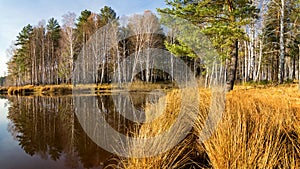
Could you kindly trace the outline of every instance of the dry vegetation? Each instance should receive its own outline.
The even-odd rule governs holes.
[[[59,95],[72,94],[73,91],[78,91],[84,93],[92,93],[99,94],[109,92],[112,90],[118,90],[118,89],[122,90],[126,89],[132,92],[146,92],[151,91],[155,89],[169,89],[174,88],[174,84],[156,83],[158,84],[139,82],[141,81],[136,82],[124,84],[121,86],[109,84],[103,84],[99,85],[93,84],[79,84],[75,85],[75,86],[71,84],[49,85],[33,86],[35,85],[18,86],[4,87],[0,87],[0,94],[17,95],[44,95],[42,94],[51,95]]]
[[[200,95],[201,99],[199,107],[199,115],[192,132],[185,140],[181,142],[174,148],[167,152],[154,157],[142,158],[125,158],[120,160],[119,166],[126,168],[192,168],[214,168],[218,169],[229,168],[300,168],[300,94],[297,90],[297,86],[283,86],[279,87],[258,88],[246,87],[239,87],[226,95],[226,108],[223,114],[223,118],[218,124],[217,128],[209,139],[202,143],[198,139],[199,134],[202,130],[204,120],[207,116],[211,101],[210,92],[205,90],[200,90]],[[142,126],[140,130],[135,135],[140,138],[144,138],[155,133],[160,133],[165,127],[170,125],[176,117],[169,114],[176,114],[178,107],[178,91],[173,91],[166,96],[168,105],[165,111],[165,115],[152,123],[148,123]],[[131,145],[131,155],[142,154],[146,154],[147,150],[136,147],[136,145]],[[155,148],[173,140],[162,140],[149,147]]]

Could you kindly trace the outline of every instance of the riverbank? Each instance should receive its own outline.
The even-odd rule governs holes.
[[[175,85],[167,83],[148,83],[137,82],[133,83],[123,84],[122,87],[117,86],[119,85],[113,84],[103,84],[99,85],[93,84],[82,84],[74,85],[70,84],[50,85],[41,85],[37,86],[31,85],[22,86],[0,87],[0,94],[3,95],[18,95],[22,96],[37,95],[61,95],[72,94],[73,92],[80,93],[92,94],[105,93],[109,92],[113,90],[129,90],[132,92],[138,91],[141,92],[142,91],[146,92],[157,89],[161,89],[166,90],[171,89],[175,87]]]
[[[170,150],[155,157],[133,158],[124,158],[119,161],[125,169],[142,168],[216,168],[214,169],[229,168],[237,169],[242,168],[300,168],[300,94],[296,85],[282,85],[284,86],[268,87],[260,86],[255,88],[252,86],[238,86],[231,92],[226,94],[226,107],[223,113],[222,118],[215,129],[211,131],[211,136],[203,142],[200,141],[202,131],[207,115],[210,111],[211,95],[208,90],[199,90],[200,97],[199,114],[193,128],[191,135]],[[141,138],[145,138],[147,134],[160,133],[162,124],[172,124],[176,116],[172,118],[164,118],[157,122],[142,125],[140,130],[136,133],[136,137]],[[167,116],[172,113],[176,115],[176,110],[179,110],[179,104],[171,104],[164,112]],[[134,156],[148,153],[136,148],[134,143],[130,149],[130,153]],[[177,95],[173,91],[167,94],[167,102],[173,103],[176,99]],[[161,140],[158,142],[154,143],[155,147],[169,141],[171,140]],[[189,95],[193,96],[194,92]]]

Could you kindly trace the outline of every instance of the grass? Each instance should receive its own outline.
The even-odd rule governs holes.
[[[2,89],[9,95],[26,95],[45,94],[50,94],[48,93],[55,94],[63,94],[72,93],[72,89],[73,89],[72,85],[47,85],[41,86],[25,85],[27,86],[9,87]],[[5,93],[4,91],[3,93]]]
[[[219,124],[218,128],[210,139],[203,143],[202,147],[206,152],[213,168],[298,168],[300,160],[300,139],[299,141],[300,127],[300,107],[298,101],[300,95],[292,89],[278,88],[271,88],[267,89],[256,89],[244,91],[240,90],[227,94],[226,110],[223,119]],[[199,132],[200,128],[195,129]]]
[[[0,94],[17,95],[59,95],[72,94],[73,91],[79,91],[77,92],[88,94],[86,93],[95,94],[99,94],[109,92],[112,90],[117,90],[115,89],[123,90],[127,90],[131,92],[146,92],[151,91],[155,89],[163,89],[165,90],[170,89],[174,87],[174,85],[170,84],[158,83],[152,84],[154,83],[146,83],[138,81],[136,82],[123,84],[120,89],[117,84],[103,84],[99,85],[93,84],[78,84],[75,86],[71,84],[49,85],[42,85],[38,86],[30,85],[22,86],[0,87]]]
[[[193,147],[194,142],[195,140],[193,135],[188,135],[187,138],[177,144],[177,140],[176,136],[185,131],[184,124],[189,122],[187,118],[179,123],[172,138],[165,140],[159,139],[155,139],[150,142],[143,140],[154,136],[163,132],[171,127],[174,122],[178,116],[180,111],[180,107],[178,107],[180,99],[183,93],[188,91],[173,90],[169,94],[165,96],[157,103],[153,105],[146,105],[146,123],[139,128],[134,131],[134,137],[141,139],[141,140],[128,143],[129,147],[129,156],[134,158],[123,158],[119,163],[122,165],[112,165],[109,167],[116,168],[126,168],[130,169],[143,168],[147,169],[158,168],[170,168],[171,165],[173,169],[174,168],[183,168],[193,164],[192,159],[191,161],[190,156],[193,152],[192,149],[187,147]],[[166,113],[160,114],[155,114],[165,105],[165,103],[167,106],[165,110]],[[161,147],[167,147],[171,144],[177,145],[173,148],[169,149],[161,149]],[[186,105],[187,110],[193,107],[189,107],[192,103]],[[158,153],[164,151],[163,155]],[[146,156],[148,158],[140,158]],[[193,94],[188,97],[193,97]],[[152,154],[156,154],[153,157]],[[167,105],[166,101],[169,103]]]
[[[193,105],[198,107],[199,114],[193,129],[189,136],[172,149],[162,154],[153,157],[135,158],[137,155],[146,155],[149,148],[155,149],[161,144],[172,143],[172,140],[161,140],[156,142],[152,145],[141,148],[135,144],[131,144],[130,151],[133,158],[122,158],[120,161],[122,168],[191,168],[212,168],[216,169],[233,168],[300,168],[300,94],[294,84],[288,86],[284,86],[264,88],[250,88],[241,86],[226,95],[226,107],[223,113],[223,116],[216,129],[208,140],[201,142],[198,139],[203,128],[204,122],[210,109],[210,105],[212,102],[211,92],[207,90],[200,90],[200,105]],[[152,122],[142,125],[140,130],[137,130],[135,134],[137,138],[147,138],[156,134],[160,133],[167,128],[173,123],[179,109],[178,102],[178,94],[181,92],[177,90],[167,94],[166,99],[168,104],[163,116]],[[177,132],[181,132],[179,127]],[[189,95],[193,96],[194,92]]]

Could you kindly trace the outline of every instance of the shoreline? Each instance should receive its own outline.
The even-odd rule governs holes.
[[[131,83],[125,84],[121,87],[117,87],[119,86],[115,84],[103,84],[99,85],[93,84],[79,84],[75,86],[71,84],[49,85],[41,85],[37,86],[31,85],[20,86],[0,87],[0,95],[7,95],[11,96],[16,95],[20,96],[43,95],[65,95],[74,94],[74,92],[78,92],[88,94],[95,94],[106,93],[117,90],[128,90],[131,92],[147,92],[151,91],[155,89],[160,89],[167,90],[172,89],[177,87],[172,84],[162,83],[142,83],[136,82],[138,83]]]

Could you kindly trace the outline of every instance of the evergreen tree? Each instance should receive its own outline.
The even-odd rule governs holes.
[[[103,26],[117,19],[117,15],[115,11],[110,7],[106,6],[104,6],[104,7],[100,9],[100,15],[99,13],[100,19],[100,25]]]
[[[16,44],[14,45],[18,46],[18,47],[14,56],[14,61],[17,66],[15,71],[18,75],[18,80],[20,85],[24,85],[24,84],[28,83],[30,77],[29,76],[31,69],[31,49],[30,42],[32,35],[33,28],[32,26],[28,24],[28,25],[24,27],[17,37]]]
[[[49,79],[48,83],[54,84],[54,83],[58,84],[59,83],[58,74],[57,67],[58,69],[59,56],[57,51],[58,51],[59,44],[60,34],[61,29],[59,24],[57,20],[53,18],[52,18],[48,21],[47,28],[47,33],[48,47],[47,51],[48,59],[48,71]]]
[[[251,19],[256,17],[258,10],[252,5],[250,0],[201,0],[166,0],[167,5],[171,8],[160,9],[159,12],[173,15],[178,17],[183,18],[199,27],[202,32],[209,37],[213,44],[218,50],[221,56],[226,56],[229,60],[229,71],[227,80],[228,86],[228,90],[232,90],[233,88],[236,77],[237,62],[238,56],[238,41],[245,38],[245,33],[241,27],[245,26],[246,24],[250,23]],[[184,47],[184,44],[179,44],[179,45]]]

